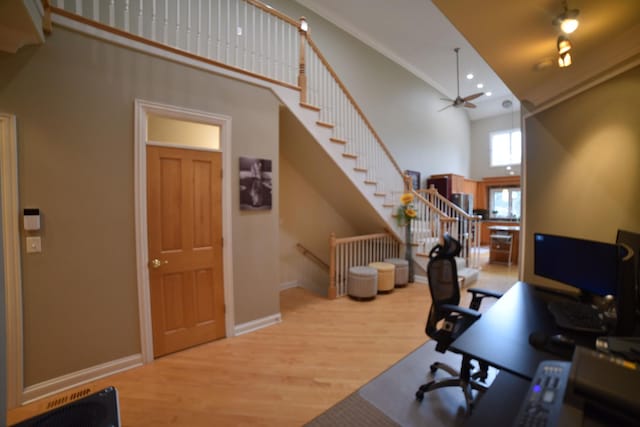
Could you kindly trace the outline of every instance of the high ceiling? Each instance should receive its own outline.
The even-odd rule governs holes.
[[[457,96],[454,47],[460,47],[460,92],[462,96],[481,91],[491,91],[493,96],[483,96],[473,101],[479,108],[467,110],[472,120],[505,113],[502,102],[507,99],[513,100],[517,109],[520,99],[531,109],[539,108],[592,83],[620,64],[630,67],[640,62],[640,0],[568,0],[569,9],[580,9],[580,27],[571,37],[573,44],[573,66],[561,70],[557,65],[556,40],[561,31],[551,23],[563,9],[562,0],[392,0],[295,0],[327,19],[404,67],[450,98]],[[474,73],[474,80],[464,78],[469,73]],[[481,90],[475,86],[479,83],[485,84]]]

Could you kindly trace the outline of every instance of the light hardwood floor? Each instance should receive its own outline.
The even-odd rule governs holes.
[[[345,297],[330,301],[297,287],[281,292],[282,323],[245,335],[217,341],[161,358],[150,364],[118,374],[10,411],[7,422],[11,424],[44,411],[45,405],[54,399],[88,387],[95,391],[111,384],[118,389],[123,426],[301,426],[366,383],[426,341],[424,326],[430,301],[428,286],[421,284],[411,284],[368,302],[358,302]],[[501,291],[508,289],[517,279],[517,266],[484,265],[479,280],[472,286]],[[484,312],[491,303],[483,305]],[[465,291],[462,298],[468,301]]]

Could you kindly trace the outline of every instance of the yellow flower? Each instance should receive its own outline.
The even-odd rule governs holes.
[[[412,208],[408,207],[410,208],[405,209],[405,215],[410,218],[415,218],[417,214],[416,210]]]
[[[406,205],[414,201],[414,197],[412,193],[404,193],[401,197],[400,199],[402,203],[402,204]]]

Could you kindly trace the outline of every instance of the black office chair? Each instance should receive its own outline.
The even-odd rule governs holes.
[[[491,291],[469,288],[468,292],[472,293],[472,300],[469,308],[459,306],[460,298],[456,261],[455,257],[459,255],[461,247],[459,242],[452,238],[449,234],[445,234],[442,242],[434,247],[429,254],[429,263],[427,269],[428,280],[432,299],[432,303],[425,329],[427,335],[437,341],[436,350],[442,353],[446,352],[453,341],[482,315],[477,311],[484,297],[500,298],[501,294]],[[422,401],[425,393],[440,388],[454,386],[462,388],[466,402],[467,412],[471,413],[473,402],[472,389],[483,393],[488,388],[480,383],[487,379],[488,365],[481,362],[478,371],[471,372],[475,369],[469,356],[462,354],[462,360],[460,372],[448,365],[440,362],[433,363],[430,367],[432,375],[440,368],[452,376],[439,380],[434,380],[421,386],[416,393],[416,399]],[[441,327],[437,326],[442,321]]]

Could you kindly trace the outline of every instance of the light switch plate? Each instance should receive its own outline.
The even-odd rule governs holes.
[[[42,251],[41,244],[41,237],[39,236],[29,236],[31,237],[26,237],[26,252],[29,253],[39,253]]]

